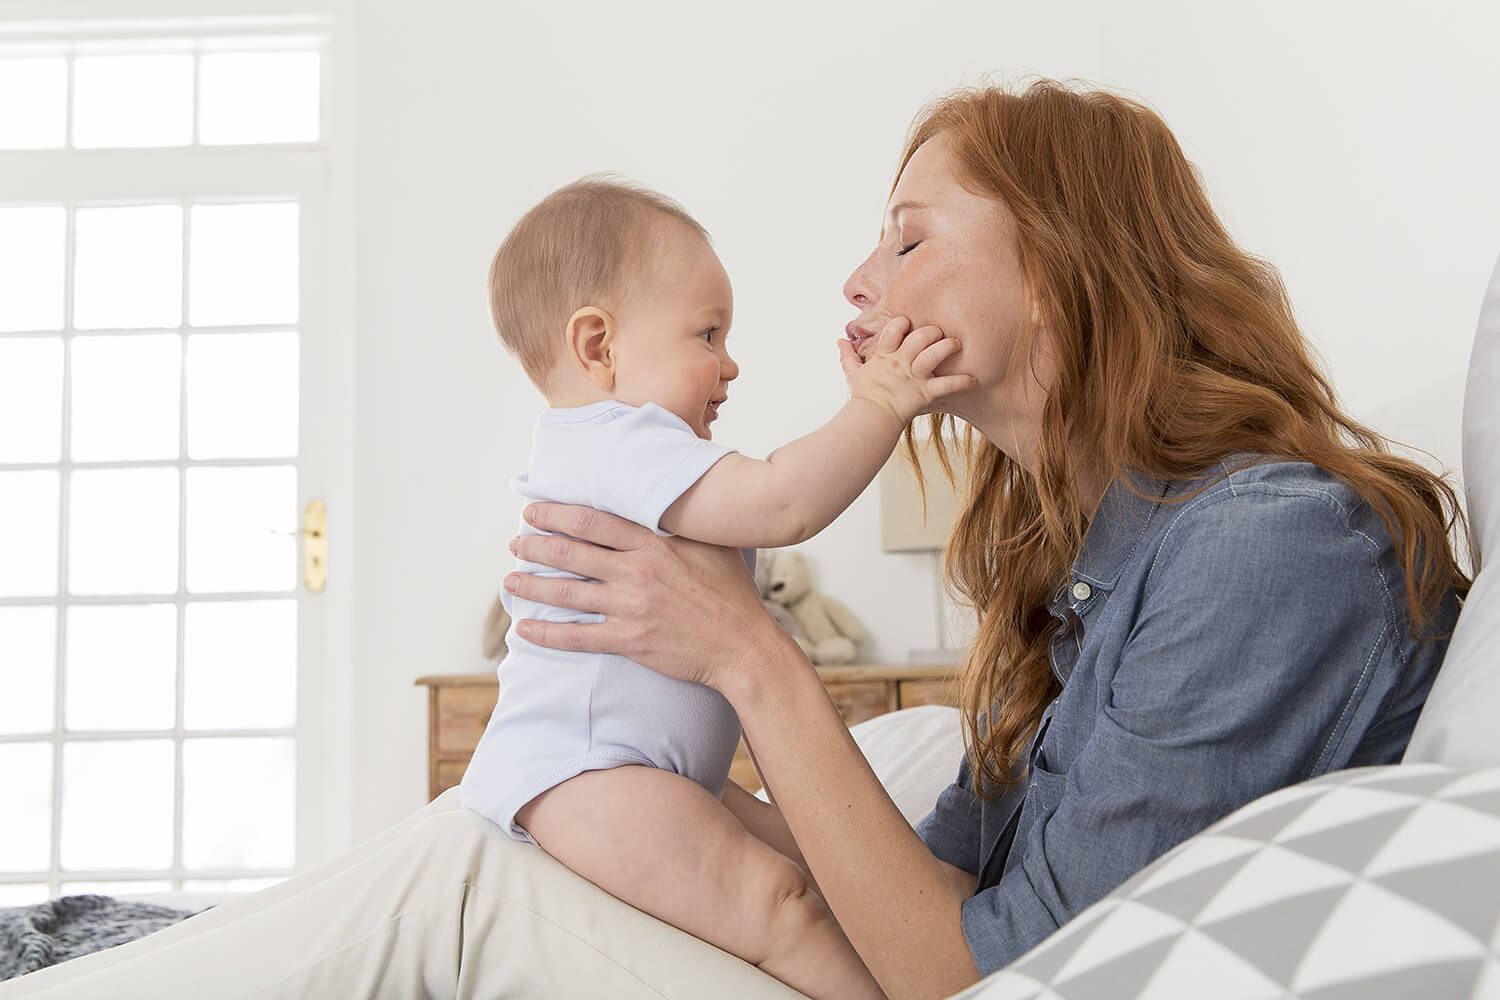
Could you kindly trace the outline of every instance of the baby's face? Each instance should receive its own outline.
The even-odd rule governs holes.
[[[732,288],[722,264],[705,240],[681,226],[670,225],[665,232],[646,284],[634,291],[627,306],[619,310],[614,397],[636,407],[652,401],[683,419],[701,439],[711,438],[710,426],[727,394],[727,384],[738,376],[738,367],[724,348],[732,317]]]

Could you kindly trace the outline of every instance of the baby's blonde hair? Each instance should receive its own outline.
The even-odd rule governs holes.
[[[590,305],[617,309],[628,279],[646,275],[662,220],[679,222],[706,240],[708,232],[674,200],[637,184],[605,174],[593,174],[569,184],[548,195],[517,222],[494,255],[487,280],[492,319],[501,341],[519,359],[532,383],[542,386],[557,358],[565,325],[577,309]]]

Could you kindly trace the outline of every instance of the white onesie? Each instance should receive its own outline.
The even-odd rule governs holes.
[[[621,655],[561,651],[532,644],[518,636],[513,623],[506,636],[508,654],[499,666],[499,700],[459,786],[462,804],[499,825],[517,839],[532,840],[513,820],[517,811],[540,793],[584,771],[636,764],[672,770],[721,797],[740,734],[738,718],[726,699],[708,686],[667,678]],[[613,400],[582,407],[544,410],[535,425],[528,473],[511,480],[511,486],[526,502],[549,501],[588,506],[621,516],[664,534],[658,523],[665,510],[730,449],[698,437],[682,419],[654,403],[637,408]],[[514,623],[527,618],[556,622],[598,622],[603,618],[502,594],[502,600]],[[516,570],[551,577],[580,577],[520,560]],[[521,533],[541,533],[522,521]],[[753,572],[754,550],[744,551]]]

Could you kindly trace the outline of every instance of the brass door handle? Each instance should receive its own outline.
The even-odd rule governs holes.
[[[277,534],[301,536],[302,540],[302,570],[303,582],[309,592],[319,593],[325,588],[327,579],[327,507],[321,499],[314,499],[308,503],[303,512],[302,527],[294,531],[276,531]]]

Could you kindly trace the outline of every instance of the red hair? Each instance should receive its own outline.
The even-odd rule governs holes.
[[[1454,490],[1446,479],[1390,451],[1386,440],[1344,413],[1299,330],[1276,268],[1236,247],[1216,216],[1195,171],[1161,117],[1142,104],[1113,94],[1042,80],[1017,94],[993,87],[958,91],[927,106],[914,124],[900,166],[928,139],[941,134],[950,144],[962,184],[1006,205],[1015,218],[1019,262],[1040,317],[1039,330],[1056,362],[1056,384],[1043,405],[1034,471],[1026,469],[970,428],[961,438],[967,491],[943,563],[949,589],[978,613],[979,628],[962,673],[960,700],[975,791],[992,796],[1011,784],[1044,708],[1060,689],[1049,667],[1048,642],[1056,623],[1046,608],[1080,550],[1091,513],[1080,500],[1079,480],[1109,482],[1127,470],[1166,480],[1198,475],[1231,454],[1248,452],[1313,463],[1350,485],[1379,512],[1397,545],[1414,633],[1424,630],[1451,589],[1462,598],[1470,585],[1448,542],[1464,524]],[[943,466],[949,466],[942,430],[952,417],[929,417]],[[1035,339],[1018,347],[1017,358],[1031,357]],[[916,463],[915,440],[908,432],[906,455]]]

